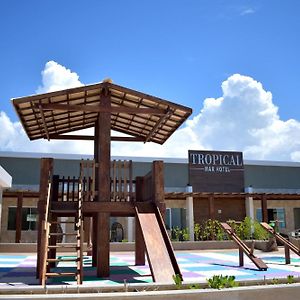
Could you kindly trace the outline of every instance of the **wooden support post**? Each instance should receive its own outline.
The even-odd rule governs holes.
[[[145,252],[146,250],[144,241],[141,228],[138,219],[139,218],[135,218],[135,264],[138,265],[145,265]],[[144,199],[143,190],[144,192],[144,178],[142,177],[136,177],[136,201],[141,203]]]
[[[110,234],[109,227],[109,214],[107,213],[98,213],[97,230],[98,234],[97,235],[98,248],[97,249],[98,264],[97,265],[97,277],[108,277],[109,275],[109,251],[110,239],[109,232]]]
[[[213,194],[209,196],[209,217],[211,220],[215,220],[215,201],[214,196]]]
[[[166,208],[164,194],[164,166],[163,161],[153,161],[152,168],[152,180],[153,196],[153,200],[154,202],[160,210],[162,216],[165,221],[166,213]]]
[[[97,214],[94,214],[92,220],[93,225],[92,234],[92,266],[95,267],[97,266]]]
[[[263,194],[261,200],[262,216],[262,222],[264,222],[268,223],[268,216],[267,203],[267,199],[266,194]]]
[[[21,241],[22,222],[22,215],[23,197],[23,193],[18,193],[17,203],[16,220],[16,226],[15,239],[15,243],[20,243]]]
[[[41,159],[40,168],[40,189],[38,207],[38,225],[37,248],[37,260],[36,275],[38,279],[40,277],[42,264],[41,263],[42,256],[41,253],[42,248],[41,245],[41,238],[43,229],[42,224],[44,220],[45,216],[45,206],[48,190],[48,182],[51,177],[52,177],[53,171],[53,158],[43,158]]]
[[[289,249],[288,245],[285,244],[284,246],[285,254],[285,262],[286,264],[290,264],[291,263],[290,254],[290,247]]]
[[[244,253],[242,249],[242,248],[239,247],[239,264],[240,268],[242,266],[244,266]]]
[[[99,119],[97,119],[95,123],[94,136],[94,161],[95,165],[94,170],[95,168],[94,186],[95,192],[94,201],[98,201],[99,200],[98,195],[98,190],[99,174],[98,170],[99,162],[99,153],[98,149],[99,145]],[[92,266],[95,267],[97,266],[97,247],[98,249],[97,240],[97,229],[96,231],[97,225],[97,218],[98,218],[97,214],[93,214],[92,221],[93,225],[92,236]]]
[[[96,152],[96,158],[98,158],[98,169],[96,173],[98,174],[96,184],[98,192],[98,201],[103,202],[110,201],[110,160],[111,162],[110,148],[111,114],[110,112],[111,104],[110,92],[107,88],[103,88],[100,97],[100,107],[105,111],[106,107],[108,112],[100,112],[98,115],[98,127],[95,131],[98,135],[95,139],[95,143],[98,142],[95,146]],[[97,213],[97,277],[109,277],[109,247],[110,243],[109,230],[109,223],[110,213]]]
[[[135,264],[138,265],[145,265],[145,252],[146,250],[144,241],[142,233],[141,227],[137,218],[136,217],[135,226]]]
[[[144,177],[139,177],[141,176],[137,177],[136,178],[136,200],[137,202],[141,202],[144,201],[144,197],[143,193],[144,189]]]

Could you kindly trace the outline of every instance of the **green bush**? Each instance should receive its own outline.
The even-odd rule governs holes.
[[[242,222],[238,223],[237,223],[233,220],[229,220],[228,222],[230,226],[234,229],[234,231],[238,236],[240,238],[243,240],[255,239],[258,240],[267,240],[268,238],[268,234],[262,227],[258,221],[254,220],[249,217],[246,217]]]
[[[228,288],[237,287],[238,285],[238,284],[235,280],[235,276],[231,276],[215,275],[213,277],[207,280],[208,285],[210,288],[217,289]]]
[[[216,220],[214,220],[208,219],[208,220],[204,222],[201,224],[196,223],[194,226],[194,237],[195,241],[218,240],[222,240],[226,239],[226,236],[220,226],[220,222]]]
[[[268,240],[268,233],[261,227],[260,223],[255,220],[251,219],[250,217],[246,217],[242,222],[237,222],[233,220],[227,220],[228,224],[232,227],[237,236],[243,240],[249,240],[253,239],[260,240]],[[216,220],[209,219],[201,224],[197,223],[194,224],[194,241],[220,240],[227,240],[229,239],[227,235],[221,227],[220,222]],[[171,239],[174,241],[188,241],[190,236],[187,228],[180,229],[179,226],[171,229]]]

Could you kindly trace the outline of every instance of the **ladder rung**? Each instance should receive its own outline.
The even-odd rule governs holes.
[[[68,235],[74,236],[78,235],[76,234],[78,233],[51,233],[48,235],[53,236],[62,236],[60,235],[68,236],[66,235],[70,236]]]
[[[49,245],[48,248],[51,249],[66,248],[77,248],[75,249],[80,248],[75,244],[73,245]]]
[[[76,258],[47,258],[47,262],[74,262],[78,261],[78,260],[77,256]]]
[[[79,275],[77,273],[69,272],[49,272],[51,273],[46,273],[46,276],[48,277],[52,277],[67,276],[75,276]]]
[[[73,224],[77,222],[74,221],[52,221],[51,224]]]
[[[78,211],[75,209],[69,209],[67,210],[50,210],[51,213],[55,213],[59,214],[66,213],[75,213]]]

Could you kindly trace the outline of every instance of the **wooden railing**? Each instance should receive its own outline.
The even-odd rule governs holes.
[[[94,161],[90,160],[80,162],[80,178],[72,177],[60,177],[57,175],[53,175],[53,195],[52,197],[53,201],[66,202],[77,202],[79,198],[79,186],[81,182],[81,196],[84,201],[93,201],[98,194],[95,188],[95,166]],[[132,161],[113,160],[111,163],[111,187],[110,185],[111,193],[111,197],[110,201],[117,202],[117,201],[128,202],[135,201],[135,181],[132,176]]]
[[[134,186],[135,182],[132,177],[132,161],[113,160],[111,163],[111,201],[123,201],[127,202],[134,201]]]

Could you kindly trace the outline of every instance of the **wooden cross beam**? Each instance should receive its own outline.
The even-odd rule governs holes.
[[[167,112],[167,110],[152,108],[141,108],[114,106],[108,107],[104,107],[93,105],[79,105],[65,104],[49,103],[45,103],[37,106],[39,109],[40,107],[44,110],[70,111],[96,112],[101,113],[116,113],[139,114],[144,114],[165,115]]]
[[[92,141],[94,140],[94,136],[76,135],[64,135],[55,134],[48,136],[51,138],[49,139],[66,140],[83,140]],[[128,137],[116,136],[112,136],[111,139],[111,141],[115,141],[132,142],[144,142],[145,140],[144,138],[136,137]]]

